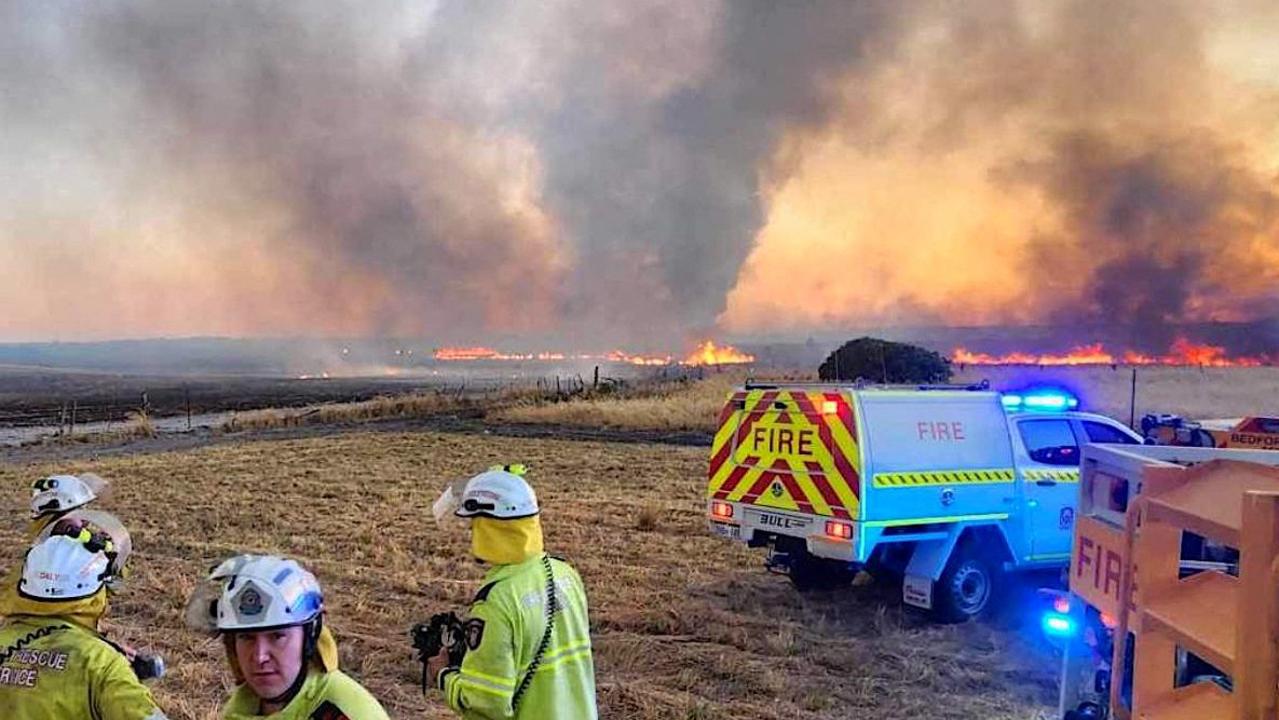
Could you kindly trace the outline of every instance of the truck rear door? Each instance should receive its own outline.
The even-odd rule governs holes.
[[[764,389],[748,389],[734,394],[726,408],[712,450],[709,472],[708,498],[797,514],[856,520],[859,512],[860,468],[853,403],[845,392],[780,387]]]

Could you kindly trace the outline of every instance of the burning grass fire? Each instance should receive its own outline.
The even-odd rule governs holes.
[[[677,360],[671,355],[637,355],[618,350],[600,354],[549,352],[525,353],[508,353],[485,347],[449,347],[436,349],[433,354],[434,360],[446,362],[485,361],[552,361],[575,360],[597,361],[644,366],[660,366],[676,364],[694,366],[745,364],[755,362],[755,357],[729,345],[718,345],[712,340],[704,340],[682,360]]]
[[[1063,354],[1015,352],[998,355],[970,351],[962,347],[955,348],[950,355],[955,364],[971,365],[1032,365],[1055,366],[1080,365],[1151,365],[1217,367],[1256,367],[1276,364],[1275,356],[1232,356],[1221,346],[1195,343],[1182,336],[1174,341],[1168,353],[1161,355],[1151,355],[1133,351],[1111,352],[1100,343],[1078,346]]]

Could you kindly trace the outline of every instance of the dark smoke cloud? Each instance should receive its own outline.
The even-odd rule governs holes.
[[[1122,345],[1162,353],[1189,322],[1240,321],[1274,316],[1279,283],[1279,183],[1274,175],[1273,129],[1279,98],[1274,85],[1249,85],[1223,71],[1218,54],[1240,35],[1213,35],[1251,29],[1247,20],[1274,24],[1276,11],[1247,3],[1206,4],[1191,1],[1067,0],[1055,3],[979,0],[912,12],[906,37],[844,80],[868,92],[833,115],[844,142],[869,159],[946,168],[957,157],[985,169],[985,178],[1007,204],[1043,207],[1043,214],[1026,225],[1019,247],[993,253],[990,238],[972,237],[973,254],[960,260],[1007,266],[1006,283],[1025,282],[1025,289],[1010,300],[995,293],[980,308],[981,322],[1028,322],[1080,327],[1076,342],[1093,342],[1100,326],[1123,337]],[[971,298],[945,294],[939,283],[906,285],[889,275],[866,279],[868,305],[896,296],[892,318],[907,323],[965,322],[946,311],[963,311]],[[901,266],[927,256],[927,243],[917,252],[900,254]],[[922,216],[933,212],[927,194],[912,200]],[[845,307],[834,307],[832,321],[849,317]],[[966,271],[959,265],[935,269],[941,273]],[[884,249],[896,256],[893,240]]]
[[[435,97],[440,87],[427,70],[380,46],[395,40],[392,5],[375,3],[344,6],[276,3],[173,3],[166,0],[107,7],[85,21],[92,53],[112,74],[137,88],[139,123],[152,117],[169,131],[161,139],[163,151],[176,164],[224,177],[221,193],[250,189],[264,206],[286,214],[285,226],[265,243],[271,262],[301,262],[312,281],[308,290],[320,308],[338,312],[376,297],[362,329],[371,335],[439,333],[447,329],[536,330],[551,324],[562,270],[554,240],[503,197],[509,167],[485,164],[490,137]],[[218,200],[196,192],[192,201]]]
[[[1080,133],[1059,137],[1048,160],[1023,168],[1026,178],[1048,194],[1065,214],[1064,235],[1041,238],[1027,258],[1032,272],[1075,274],[1084,278],[1082,298],[1069,297],[1053,311],[1057,321],[1110,324],[1130,328],[1132,345],[1146,351],[1167,349],[1181,323],[1192,318],[1194,300],[1229,307],[1242,289],[1237,281],[1266,274],[1269,270],[1255,261],[1222,268],[1221,261],[1236,262],[1249,253],[1248,245],[1279,222],[1279,189],[1271,178],[1257,177],[1233,151],[1214,137],[1201,134],[1143,138],[1122,146],[1099,134]]]
[[[53,137],[83,156],[89,146],[121,174],[95,205],[124,204],[127,218],[145,222],[145,200],[178,207],[204,282],[223,298],[216,311],[253,333],[262,302],[300,308],[299,333],[339,329],[463,340],[525,334],[667,347],[712,324],[763,219],[758,190],[784,132],[828,122],[841,76],[863,59],[870,41],[892,34],[892,3],[779,4],[770,2],[504,3],[448,2],[429,8],[389,2],[308,3],[135,0],[130,2],[26,4],[2,33],[24,46],[6,72],[5,86],[71,112],[62,121],[84,138],[72,144],[61,127]],[[40,263],[91,276],[93,263],[48,250]],[[48,118],[31,108],[24,122],[37,132]],[[244,279],[248,264],[267,265],[262,281]],[[208,331],[193,317],[190,332]]]
[[[665,327],[699,328],[710,324],[720,311],[763,218],[759,189],[780,169],[769,166],[783,132],[821,128],[839,106],[840,79],[866,58],[870,48],[896,34],[897,14],[888,3],[780,3],[753,0],[723,4],[707,43],[712,47],[698,70],[655,101],[641,94],[617,96],[617,67],[609,59],[637,29],[634,22],[619,23],[598,34],[599,18],[590,13],[571,21],[570,38],[592,38],[577,45],[557,82],[567,93],[561,106],[542,119],[539,131],[548,161],[549,199],[582,246],[576,288],[567,311],[570,316],[590,315],[590,308],[603,297],[619,298],[598,321],[623,324],[656,340]],[[658,25],[657,35],[672,30]]]

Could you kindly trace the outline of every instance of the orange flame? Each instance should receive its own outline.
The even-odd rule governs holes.
[[[633,365],[648,366],[659,366],[672,364],[673,360],[670,355],[664,356],[652,356],[632,355],[619,350],[614,350],[604,355],[602,359],[617,363],[628,363]],[[601,359],[599,356],[588,356],[588,359]]]
[[[510,353],[498,351],[491,348],[478,347],[449,347],[436,349],[433,354],[434,360],[449,362],[484,361],[521,361],[530,360],[545,361],[590,360],[639,365],[666,365],[674,362],[670,355],[658,356],[633,355],[620,350],[616,350],[601,354],[569,353],[549,351],[522,353]]]
[[[482,347],[458,347],[454,348],[440,348],[435,350],[433,354],[434,359],[442,361],[468,361],[491,360],[517,360],[530,359],[534,356],[502,353],[490,348]]]
[[[486,361],[508,361],[531,360],[546,361],[577,360],[600,361],[641,366],[662,366],[676,364],[675,358],[670,355],[652,355],[632,354],[618,349],[599,354],[553,352],[523,353],[506,353],[488,347],[476,346],[472,347],[448,347],[436,349],[433,354],[434,360],[449,362]],[[727,345],[717,345],[711,340],[706,340],[698,345],[694,351],[677,364],[693,366],[751,363],[755,361],[754,356]]]
[[[1150,355],[1130,350],[1117,354],[1107,351],[1101,343],[1078,346],[1063,354],[1039,354],[1016,352],[999,355],[972,352],[958,346],[952,353],[952,361],[957,364],[990,365],[1035,365],[1054,366],[1110,364],[1221,367],[1255,367],[1272,363],[1270,358],[1258,356],[1229,356],[1224,347],[1205,344],[1197,344],[1183,337],[1176,339],[1166,355]]]
[[[728,345],[719,346],[712,340],[708,339],[698,345],[696,349],[683,360],[683,364],[696,366],[701,365],[742,364],[755,362],[755,357]]]

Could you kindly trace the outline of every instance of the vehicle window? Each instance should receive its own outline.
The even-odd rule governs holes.
[[[1032,460],[1039,463],[1055,465],[1077,465],[1079,461],[1079,449],[1068,419],[1045,419],[1043,420],[1027,420],[1019,422],[1019,429],[1023,441]]]
[[[1098,422],[1084,420],[1082,424],[1090,442],[1105,444],[1139,444],[1137,440],[1119,429],[1107,424]]]
[[[1279,419],[1271,418],[1256,418],[1249,424],[1253,427],[1246,428],[1246,431],[1275,434],[1279,434]]]

